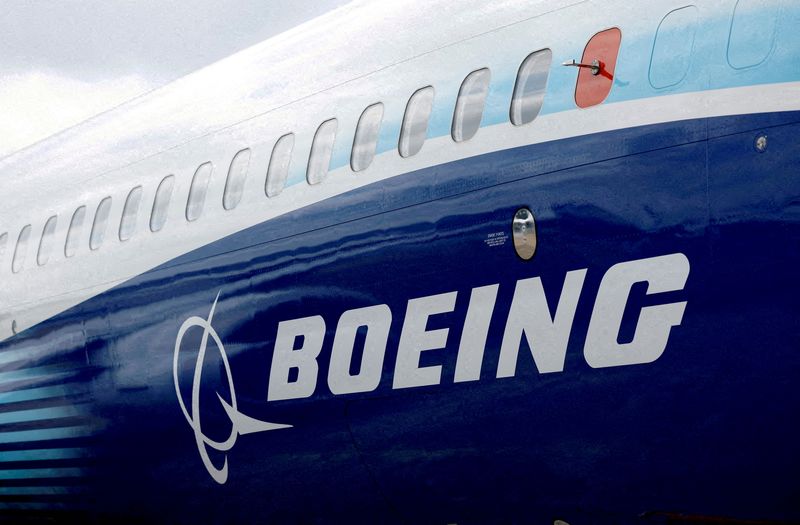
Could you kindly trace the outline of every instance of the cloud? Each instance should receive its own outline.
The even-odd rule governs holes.
[[[235,0],[221,3],[216,0],[109,2],[105,0],[83,0],[79,2],[33,2],[22,0],[2,0],[0,15],[0,158],[76,124],[142,93],[163,85],[344,4],[350,0],[318,0],[306,3],[289,0]]]
[[[30,70],[52,71],[87,80],[98,81],[129,74],[138,74],[163,84],[291,28],[343,4],[348,0],[316,0],[312,2],[298,2],[294,0],[180,0],[165,2],[161,0],[111,1],[105,0],[55,1],[1,0],[0,5],[0,74],[15,73]]]
[[[50,72],[32,71],[15,74],[6,74],[0,78],[0,158],[5,156],[122,103],[155,87],[152,83],[137,75],[128,75],[97,82],[87,82]]]

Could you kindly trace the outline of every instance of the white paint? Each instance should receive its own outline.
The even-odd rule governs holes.
[[[457,291],[409,300],[404,320],[398,349],[393,381],[393,388],[397,389],[440,384],[442,365],[420,366],[420,359],[422,352],[430,350],[444,348],[446,344],[449,328],[442,328],[434,330],[427,330],[428,318],[434,315],[450,312],[454,309]]]
[[[224,484],[228,477],[227,455],[219,468],[209,457],[208,448],[224,453],[231,449],[240,435],[285,428],[290,426],[257,420],[239,412],[232,372],[221,338],[211,324],[219,297],[218,293],[207,318],[191,316],[179,327],[173,354],[173,378],[177,400],[185,419],[192,429],[200,456],[208,472],[217,483]],[[642,308],[632,343],[619,345],[616,341],[632,284],[639,282],[648,282],[648,295],[683,290],[691,267],[685,254],[674,254],[619,263],[608,269],[601,282],[587,333],[584,356],[593,368],[649,363],[659,358],[666,347],[672,327],[681,323],[686,301]],[[587,269],[567,272],[555,315],[551,316],[540,277],[517,280],[507,319],[499,356],[497,378],[514,377],[522,336],[526,337],[539,373],[563,372],[567,347]],[[334,395],[373,391],[380,385],[392,316],[387,304],[346,310],[339,318],[329,359],[328,387]],[[268,382],[268,401],[309,398],[316,390],[319,366],[318,361],[324,340],[325,323],[321,315],[279,322]],[[441,384],[442,365],[420,366],[422,352],[446,347],[449,328],[427,330],[430,317],[454,311],[457,291],[408,300],[402,327],[393,377],[393,389]],[[499,284],[473,288],[463,327],[454,382],[478,380]],[[218,397],[231,422],[230,435],[223,441],[215,441],[203,434],[199,395],[209,338],[217,348],[226,376],[230,402]],[[184,336],[191,328],[203,328],[203,333],[194,366],[190,410],[186,407],[180,385],[180,357]],[[358,373],[350,374],[356,334],[360,327],[367,327],[362,358]],[[298,370],[297,381],[289,382],[291,369]]]
[[[348,176],[349,167],[332,171],[324,183],[315,186],[295,185],[287,188],[275,199],[264,198],[264,179],[256,176],[248,179],[242,203],[235,211],[222,215],[219,169],[214,172],[203,217],[193,222],[186,222],[184,214],[189,185],[197,165],[186,166],[177,154],[161,164],[159,159],[144,160],[132,179],[142,182],[145,188],[144,202],[151,202],[156,187],[165,173],[183,174],[176,181],[172,206],[165,228],[156,236],[140,235],[126,242],[124,247],[110,242],[95,253],[88,250],[88,228],[84,227],[82,240],[73,258],[60,257],[62,250],[57,248],[47,265],[35,268],[28,266],[13,278],[7,278],[0,297],[0,340],[12,336],[10,321],[15,318],[20,330],[26,329],[70,307],[105,291],[119,283],[192,250],[256,224],[371,183],[423,168],[494,151],[607,130],[700,117],[791,110],[800,98],[800,83],[750,87],[665,97],[598,106],[589,111],[580,110],[539,117],[534,124],[519,128],[504,124],[478,131],[479,139],[455,145],[449,137],[431,140],[417,156],[403,159],[395,151],[377,155],[371,166],[357,177]],[[70,216],[80,204],[87,204],[87,221],[91,221],[102,192],[83,187],[84,198],[54,204],[52,209],[60,216]],[[7,219],[9,238],[14,238],[30,213],[8,215],[13,206],[0,210]],[[205,149],[197,145],[197,155],[188,155],[194,159],[226,158],[219,145]],[[12,249],[7,249],[0,259],[0,274],[10,275]],[[266,164],[273,143],[262,143],[263,147],[254,153],[252,164],[263,158]],[[132,185],[122,182],[117,185],[116,202],[122,201]],[[59,220],[55,236],[63,241],[69,221]],[[40,229],[47,218],[47,210],[37,214]],[[120,210],[110,220],[118,223]]]
[[[515,375],[521,338],[525,337],[539,373],[563,372],[567,346],[587,269],[572,271],[567,273],[560,297],[556,306],[555,315],[551,316],[541,279],[537,277],[518,281],[515,290],[501,345],[497,374],[497,378],[510,377]]]
[[[342,394],[371,391],[376,389],[380,382],[392,317],[391,311],[386,304],[345,311],[340,317],[332,348],[328,377],[328,384],[332,394]],[[357,331],[361,327],[367,328],[362,357],[357,374],[350,374],[349,370],[352,361]]]
[[[325,331],[325,323],[321,315],[279,322],[269,377],[268,401],[304,398],[310,397],[315,391],[319,366],[317,362],[317,358],[321,352]],[[297,379],[293,382],[289,381],[291,369],[297,369]],[[295,348],[296,340],[302,338],[302,343],[299,348]]]
[[[499,285],[495,284],[472,289],[470,300],[459,345],[454,382],[474,381],[479,380],[488,333]]]
[[[0,223],[12,241],[25,224],[32,223],[32,232],[41,232],[48,216],[71,217],[77,207],[87,205],[87,222],[104,196],[114,197],[108,227],[118,227],[125,197],[134,185],[143,185],[143,209],[150,209],[158,183],[169,173],[176,176],[173,200],[164,228],[155,235],[141,225],[133,237],[123,243],[109,235],[100,249],[90,253],[86,226],[74,257],[64,258],[62,249],[56,249],[43,267],[36,266],[32,254],[18,274],[11,275],[11,248],[0,257],[0,341],[12,335],[12,320],[23,330],[172,259],[254,225],[369,184],[424,168],[495,151],[628,127],[715,116],[793,110],[799,107],[800,83],[755,86],[666,96],[541,115],[533,123],[517,128],[507,122],[479,129],[474,139],[455,145],[449,136],[428,140],[417,156],[402,158],[395,148],[376,156],[370,167],[355,175],[348,165],[330,172],[323,182],[312,187],[297,183],[270,200],[264,194],[267,165],[276,140],[290,131],[295,133],[293,167],[306,165],[314,131],[326,118],[338,118],[336,148],[351,148],[358,117],[367,105],[380,101],[385,105],[384,126],[396,126],[397,134],[408,97],[419,87],[435,85],[437,107],[453,107],[463,76],[479,67],[489,67],[494,78],[515,74],[520,61],[533,50],[550,47],[554,65],[578,53],[588,36],[568,23],[585,11],[583,4],[556,10],[575,1],[519,2],[486,2],[465,3],[427,2],[410,11],[398,1],[345,8],[203,70],[0,162],[4,194],[12,196],[0,209]],[[252,156],[240,203],[235,210],[224,212],[222,202],[226,170],[236,152],[250,147]],[[197,167],[208,160],[215,165],[202,217],[189,223],[184,216],[190,180]],[[615,13],[595,12],[597,26],[625,17],[664,16],[651,7],[637,4]],[[56,247],[63,246],[69,221],[59,219],[54,234]],[[406,47],[380,33],[385,27],[411,28],[397,36]],[[490,91],[488,100],[511,96],[511,92],[495,94]],[[372,45],[354,49],[352,41],[369,41]],[[444,17],[452,21],[444,26],[436,22]],[[566,74],[554,66],[552,76]],[[39,245],[36,238],[26,249]]]
[[[278,424],[257,420],[239,412],[235,387],[229,362],[221,339],[211,324],[219,297],[218,293],[206,319],[196,316],[189,317],[179,328],[174,347],[173,358],[173,379],[177,400],[185,419],[192,429],[201,460],[214,481],[220,484],[226,483],[228,476],[228,459],[226,454],[221,467],[215,466],[207,452],[209,447],[219,452],[227,452],[234,446],[239,435],[243,435],[291,427],[291,425]],[[204,434],[201,423],[200,396],[200,389],[202,382],[202,374],[209,338],[213,341],[219,353],[220,359],[225,371],[225,377],[230,395],[230,402],[225,401],[219,394],[217,396],[231,422],[231,428],[228,438],[222,441],[213,440]],[[185,335],[192,328],[203,328],[203,333],[194,366],[191,394],[191,413],[187,408],[184,402],[179,379],[181,344]]]
[[[601,282],[588,330],[585,344],[584,355],[588,364],[594,368],[650,363],[659,358],[666,348],[672,327],[680,324],[687,304],[686,301],[642,308],[632,342],[622,344],[617,342],[619,332],[632,285],[639,282],[648,282],[647,295],[680,290],[684,289],[690,270],[690,263],[684,254],[676,253],[670,255],[620,263],[613,266],[607,271]]]

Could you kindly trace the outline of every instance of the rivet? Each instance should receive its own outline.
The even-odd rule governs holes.
[[[758,136],[755,140],[754,145],[755,149],[760,153],[764,153],[767,149],[768,144],[767,135],[763,134]]]

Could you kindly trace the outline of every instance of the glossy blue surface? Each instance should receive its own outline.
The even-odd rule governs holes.
[[[333,523],[550,523],[558,517],[572,524],[648,522],[645,512],[663,511],[758,520],[800,520],[797,379],[800,371],[797,268],[800,263],[800,112],[679,122],[605,133],[489,154],[396,177],[269,221],[163,265],[2,343],[0,373],[18,374],[2,384],[0,417],[0,437],[0,459],[0,509],[6,516],[47,503],[85,519],[176,522]],[[227,456],[231,475],[223,486],[210,479],[177,402],[171,371],[177,330],[188,316],[206,316],[219,291],[213,324],[230,359],[240,411],[255,418],[291,424],[291,429],[241,436]],[[678,252],[688,256],[692,270],[684,291],[646,296],[646,285],[633,288],[618,340],[631,340],[641,307],[668,302],[689,301],[661,359],[646,365],[591,369],[583,358],[583,342],[601,277],[615,263]],[[568,270],[588,268],[562,373],[539,374],[523,342],[515,378],[496,379],[498,349],[516,280],[541,275],[552,311]],[[325,379],[335,326],[342,311],[385,302],[393,315],[381,383],[373,393],[333,396]],[[321,314],[327,327],[316,390],[311,398],[267,403],[268,376],[278,322]],[[393,391],[392,377],[400,332],[408,299],[458,290],[455,311],[430,317],[428,329],[450,327],[447,347],[422,353],[422,365],[443,364],[441,385]],[[495,283],[500,285],[479,382],[453,383],[455,359],[471,288]],[[203,429],[213,439],[226,439],[231,425],[215,395],[229,396],[217,353],[210,352],[204,364]],[[536,216],[539,248],[532,262],[520,261],[511,242],[491,247],[484,242],[490,233],[508,232],[515,210],[527,205]],[[180,377],[188,386],[201,333],[195,330],[182,342],[187,354]],[[752,145],[761,132],[769,136],[768,151],[759,154]]]

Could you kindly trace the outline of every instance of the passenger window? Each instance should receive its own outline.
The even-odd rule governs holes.
[[[462,83],[457,100],[452,126],[452,138],[457,142],[467,141],[475,135],[481,123],[486,97],[488,92],[491,74],[487,67],[470,73]]]
[[[160,231],[163,227],[167,219],[169,207],[174,186],[175,179],[174,175],[167,175],[160,183],[157,189],[150,218],[149,225],[152,232]]]
[[[105,197],[100,203],[97,208],[94,218],[90,239],[90,248],[93,250],[97,250],[103,243],[106,231],[108,218],[112,202],[111,197]]]
[[[250,149],[245,149],[238,152],[234,157],[230,165],[223,196],[223,206],[225,210],[232,210],[238,205],[242,198],[250,159]]]
[[[533,121],[538,115],[542,107],[545,95],[552,58],[552,53],[550,49],[544,49],[531,54],[524,60],[519,68],[510,109],[510,121],[516,126],[527,124]]]
[[[324,179],[328,172],[337,128],[337,119],[331,119],[322,123],[315,134],[312,145],[307,168],[307,182],[312,185],[320,183]]]
[[[193,177],[191,185],[185,214],[188,221],[193,221],[199,218],[202,213],[208,186],[213,169],[212,163],[208,162],[198,167]]]
[[[37,254],[37,262],[39,266],[45,265],[49,259],[51,249],[57,223],[57,216],[53,215],[48,219],[43,229]]]
[[[28,243],[30,237],[31,225],[27,225],[22,228],[19,235],[12,262],[12,273],[18,273],[24,266],[25,260],[27,255]]]
[[[401,157],[409,157],[417,154],[421,149],[426,139],[429,121],[432,110],[434,98],[434,88],[430,85],[415,92],[410,98],[407,104],[401,128],[400,138],[398,147]]]
[[[366,108],[362,114],[358,122],[351,157],[351,168],[356,172],[366,169],[371,163],[375,156],[379,133],[384,111],[384,107],[382,103],[376,103]]]
[[[781,14],[781,3],[773,0],[738,0],[735,6],[728,40],[727,59],[730,66],[736,69],[742,69],[756,66],[764,62],[775,47],[776,33],[778,24]],[[794,7],[797,0],[788,3]]]
[[[82,231],[86,213],[86,206],[80,206],[74,213],[71,220],[66,239],[64,251],[66,257],[68,258],[74,256],[76,252],[80,238],[80,234]]]
[[[676,85],[682,81],[686,75],[690,66],[697,27],[698,12],[696,6],[688,6],[669,12],[660,23],[657,30],[649,68],[649,81],[654,88],[661,89]]]
[[[288,175],[294,143],[294,134],[290,133],[279,138],[273,148],[269,163],[265,188],[266,196],[271,197],[279,195],[285,186]]]
[[[607,98],[613,85],[616,62],[621,41],[621,31],[617,28],[611,28],[595,34],[586,45],[581,61],[582,64],[592,64],[596,62],[599,66],[599,70],[586,67],[579,68],[575,96],[576,106],[583,108],[590,107],[601,103]]]
[[[131,238],[136,231],[138,212],[140,205],[143,191],[141,186],[137,186],[130,191],[125,203],[119,229],[119,237],[120,241],[125,241]]]

